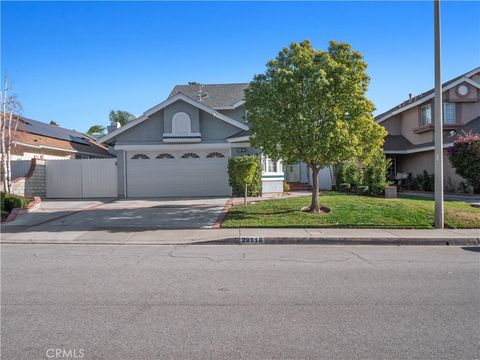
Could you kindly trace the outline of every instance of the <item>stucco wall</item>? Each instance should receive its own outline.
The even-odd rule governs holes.
[[[433,132],[431,131],[419,134],[415,134],[413,130],[419,127],[420,110],[421,106],[419,106],[407,110],[401,113],[401,134],[411,142],[414,144],[419,144],[428,142],[433,141]],[[423,106],[429,104],[427,103],[421,105]]]
[[[243,105],[235,109],[229,110],[219,110],[219,112],[229,117],[242,123],[244,123],[246,122],[245,115],[245,109]]]
[[[164,133],[172,133],[172,119],[175,114],[179,112],[184,112],[188,114],[191,120],[191,133],[198,133],[200,129],[199,120],[199,112],[200,110],[196,107],[183,101],[179,100],[168,106],[164,110]]]
[[[163,131],[164,127],[163,120],[163,110],[162,110],[152,115],[147,119],[141,123],[132,127],[121,133],[116,137],[116,144],[157,144],[163,142]]]
[[[283,191],[283,180],[267,180],[263,179],[262,182],[262,192],[263,194],[270,193],[282,193]]]
[[[202,141],[212,142],[219,141],[224,142],[224,139],[232,135],[241,131],[241,129],[215,117],[212,115],[201,110],[200,115],[200,130],[202,137]]]
[[[385,127],[388,132],[389,135],[401,135],[401,114],[398,114],[382,122],[381,125]]]

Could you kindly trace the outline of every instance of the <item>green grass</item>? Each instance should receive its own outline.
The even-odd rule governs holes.
[[[246,206],[238,205],[231,208],[222,225],[223,228],[254,227],[284,227],[289,228],[302,227],[357,228],[404,228],[427,229],[433,228],[434,218],[434,203],[431,199],[408,198],[386,199],[330,192],[323,192],[320,196],[320,204],[331,209],[330,213],[314,214],[300,212],[301,208],[310,204],[310,197],[302,197],[268,200]],[[450,228],[480,228],[480,209],[471,207],[468,203],[446,201],[445,206],[445,227]]]

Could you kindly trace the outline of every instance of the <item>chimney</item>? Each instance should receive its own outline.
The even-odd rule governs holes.
[[[119,122],[113,121],[112,121],[108,127],[107,125],[107,132],[110,133],[117,129],[121,126]]]
[[[412,98],[412,93],[409,93],[409,99],[411,102]]]

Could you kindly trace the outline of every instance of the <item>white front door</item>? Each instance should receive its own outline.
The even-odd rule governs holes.
[[[163,150],[143,152],[127,152],[127,197],[173,197],[218,196],[231,196],[231,188],[228,184],[227,166],[230,149],[220,149],[218,150],[179,150],[171,151]]]
[[[285,180],[288,182],[299,182],[300,180],[300,166],[299,164],[295,164],[293,165],[286,165],[285,168]]]

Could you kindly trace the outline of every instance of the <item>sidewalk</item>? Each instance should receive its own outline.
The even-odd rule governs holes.
[[[462,230],[423,230],[369,229],[226,229],[159,229],[131,227],[119,228],[94,228],[87,231],[65,231],[64,227],[49,226],[48,228],[33,230],[18,228],[1,234],[1,243],[18,244],[73,244],[146,245],[178,245],[201,244],[238,244],[245,243],[282,244],[356,245],[397,245],[478,246],[480,241],[480,229]]]

